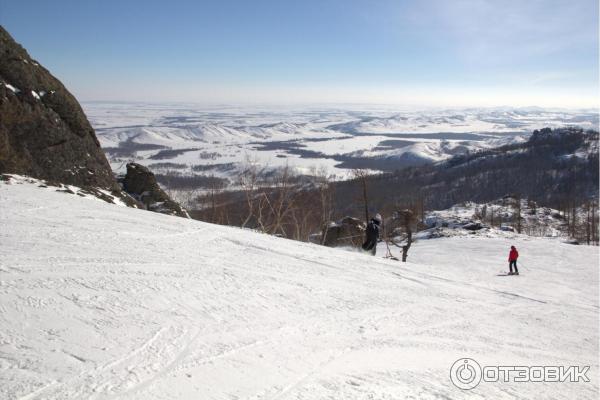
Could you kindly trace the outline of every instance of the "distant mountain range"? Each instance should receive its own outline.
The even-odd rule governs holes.
[[[598,113],[594,110],[565,111],[534,108],[453,109],[441,110],[403,110],[369,107],[367,111],[353,108],[302,108],[296,109],[268,108],[202,107],[191,105],[164,105],[133,103],[84,103],[84,108],[94,127],[114,171],[122,173],[128,161],[135,161],[147,166],[159,176],[164,175],[212,177],[230,185],[235,183],[236,177],[248,162],[258,163],[269,171],[290,164],[298,173],[310,175],[318,167],[339,178],[348,178],[354,168],[370,169],[374,172],[391,172],[405,167],[423,165],[443,161],[455,156],[505,145],[525,142],[533,130],[548,127],[578,126],[586,129],[598,127]]]

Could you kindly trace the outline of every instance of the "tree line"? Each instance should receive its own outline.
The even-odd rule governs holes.
[[[409,226],[411,231],[422,229],[426,210],[444,209],[461,202],[470,201],[485,203],[512,194],[533,203],[557,209],[564,220],[565,231],[572,237],[586,243],[598,243],[598,132],[573,128],[536,130],[527,142],[458,156],[439,164],[405,168],[392,173],[370,175],[361,170],[355,170],[353,178],[347,181],[335,182],[322,170],[315,170],[307,175],[295,174],[293,168],[266,169],[255,162],[247,161],[236,182],[237,190],[225,190],[219,180],[206,180],[208,187],[194,199],[198,206],[192,212],[192,217],[209,222],[254,229],[270,234],[303,241],[311,241],[311,235],[323,231],[328,224],[345,216],[351,216],[367,221],[376,211],[387,217],[402,215],[397,218],[387,218],[390,224],[399,225],[383,230],[391,237],[406,237]],[[482,219],[496,227],[506,221],[491,212]],[[519,217],[513,224],[519,232],[526,228],[529,234],[545,234],[533,227],[522,227]],[[399,230],[404,234],[394,236]],[[407,218],[406,209],[412,214]],[[408,219],[410,223],[399,223]]]

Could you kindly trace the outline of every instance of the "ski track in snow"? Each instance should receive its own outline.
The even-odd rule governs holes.
[[[458,238],[423,240],[413,244],[406,264],[367,255],[281,239],[236,228],[223,227],[102,203],[26,184],[0,184],[0,399],[266,399],[535,398],[598,398],[598,248],[566,245],[552,239]],[[450,365],[461,357],[472,357],[482,365],[590,365],[590,383],[484,383],[470,392],[460,391],[449,382]],[[510,244],[516,244],[521,254],[520,276],[501,278],[495,275],[507,269],[506,255]]]

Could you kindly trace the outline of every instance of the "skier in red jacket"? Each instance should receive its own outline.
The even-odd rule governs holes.
[[[510,271],[507,275],[519,275],[519,273],[517,267],[517,260],[519,255],[517,250],[515,246],[511,246],[511,250],[510,251],[508,260],[509,262],[509,267]],[[513,273],[513,265],[515,270]]]

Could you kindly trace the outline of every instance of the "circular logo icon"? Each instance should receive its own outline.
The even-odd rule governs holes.
[[[480,383],[482,376],[482,371],[480,365],[474,360],[470,358],[461,358],[452,365],[450,372],[450,378],[453,384],[457,387],[464,390],[469,390],[475,388]]]

